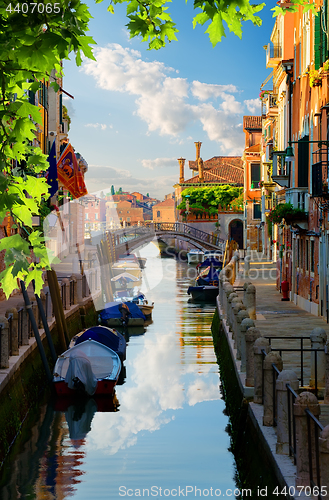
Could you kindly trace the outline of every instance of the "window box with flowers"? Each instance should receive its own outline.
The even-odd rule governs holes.
[[[271,222],[276,224],[280,224],[284,218],[286,224],[290,225],[294,225],[300,223],[308,221],[308,213],[303,210],[299,208],[295,208],[291,203],[281,203],[271,210],[268,217]]]
[[[310,87],[320,86],[322,85],[322,81],[321,74],[320,70],[311,70],[309,73],[309,81]]]
[[[271,91],[267,90],[262,90],[259,95],[260,100],[263,101],[266,97],[267,99],[267,96],[271,94]]]

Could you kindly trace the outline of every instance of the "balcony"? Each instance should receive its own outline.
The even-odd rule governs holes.
[[[277,116],[278,111],[277,104],[277,96],[278,95],[270,93],[272,94],[267,94],[262,101],[262,116],[264,117],[268,117]]]
[[[267,44],[266,53],[266,68],[273,68],[277,66],[280,62],[282,59],[282,47],[278,44],[274,44],[271,42]]]
[[[289,178],[290,180],[289,172],[289,168],[285,161],[286,151],[273,151],[273,163],[272,176],[272,180],[278,184],[282,187],[289,187]]]
[[[312,197],[320,197],[325,199],[329,199],[328,184],[328,160],[320,160],[312,165]]]
[[[290,188],[286,189],[285,195],[285,199],[286,203],[291,203],[294,208],[298,208],[308,213],[309,209],[309,204],[308,187],[296,187],[294,188]],[[300,218],[296,218],[292,221],[292,225],[304,230],[308,229],[308,225],[307,216],[301,216]]]

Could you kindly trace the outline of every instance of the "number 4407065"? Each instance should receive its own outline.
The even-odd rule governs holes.
[[[42,3],[22,3],[12,4],[10,2],[6,9],[7,12],[12,13],[17,12],[15,13],[31,14],[35,12],[40,14],[45,13],[51,14],[52,13],[60,13],[60,3],[53,3],[55,4],[49,3],[46,4]]]
[[[315,486],[312,488],[309,486],[299,486],[293,487],[295,486],[285,487],[280,490],[278,486],[273,490],[273,495],[280,495],[296,497],[303,495],[308,497],[321,495],[323,497],[327,496],[327,486],[320,486],[322,487]]]

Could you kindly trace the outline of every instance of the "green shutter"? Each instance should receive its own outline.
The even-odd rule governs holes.
[[[314,59],[315,69],[317,70],[320,68],[321,64],[321,14],[322,13],[318,12],[314,19]]]

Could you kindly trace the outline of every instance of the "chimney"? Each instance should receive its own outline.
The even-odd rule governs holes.
[[[200,158],[200,151],[202,142],[195,142],[196,150],[196,160],[198,163],[198,159]]]
[[[184,181],[184,172],[185,158],[182,158],[182,157],[178,159],[179,164],[180,168],[180,172],[179,183],[183,183]]]
[[[203,171],[203,161],[201,157],[199,157],[197,161],[198,165],[199,182],[199,183],[203,183],[204,182]]]

